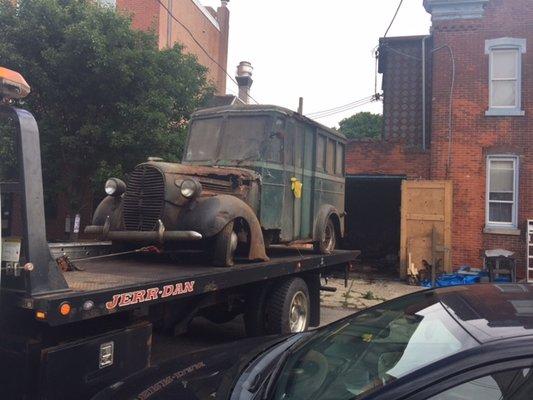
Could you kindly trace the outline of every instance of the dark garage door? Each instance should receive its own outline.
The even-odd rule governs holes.
[[[392,269],[397,262],[400,248],[401,198],[401,183],[404,177],[400,176],[349,176],[346,180],[346,247],[362,250],[361,259],[366,260],[383,260],[383,266]]]

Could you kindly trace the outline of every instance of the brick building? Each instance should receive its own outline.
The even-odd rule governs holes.
[[[117,10],[132,16],[132,26],[137,29],[148,31],[152,30],[158,35],[158,43],[160,48],[172,47],[176,42],[184,45],[186,51],[196,55],[200,63],[209,69],[209,78],[215,86],[218,94],[226,94],[226,74],[217,64],[227,69],[229,23],[230,13],[225,0],[221,0],[221,6],[216,10],[211,7],[204,7],[199,0],[146,0],[114,0]]]
[[[528,219],[533,219],[533,68],[533,8],[530,0],[424,0],[424,7],[433,16],[430,36],[388,38],[380,40],[379,57],[379,70],[383,75],[384,113],[384,128],[382,142],[351,142],[347,151],[348,196],[352,195],[352,216],[348,223],[354,225],[352,240],[355,244],[373,251],[371,243],[379,240],[378,250],[389,253],[396,250],[405,256],[409,242],[400,237],[401,224],[409,223],[404,201],[417,202],[420,210],[432,202],[446,206],[446,199],[437,197],[427,198],[421,190],[412,197],[401,188],[404,180],[420,180],[430,184],[451,181],[453,189],[450,199],[451,220],[448,225],[450,232],[446,232],[446,217],[434,218],[433,229],[440,223],[451,240],[448,246],[441,237],[441,253],[447,253],[450,266],[457,267],[464,264],[480,267],[485,249],[503,248],[515,252],[519,277],[526,274],[526,227]],[[370,232],[388,230],[393,233],[385,236],[375,233],[365,238],[364,229],[376,224]],[[430,219],[422,216],[422,211],[411,210],[411,216],[417,214],[428,228]],[[425,243],[432,240],[431,234],[426,231]],[[405,274],[405,259],[401,259],[402,267]],[[379,216],[389,214],[388,220]]]

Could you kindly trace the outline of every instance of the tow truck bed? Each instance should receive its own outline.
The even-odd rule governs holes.
[[[45,313],[47,322],[52,326],[66,324],[138,307],[143,303],[147,305],[226,289],[246,284],[274,279],[279,277],[337,266],[344,267],[359,256],[359,251],[336,251],[329,255],[318,255],[308,250],[284,248],[273,248],[270,254],[271,259],[267,262],[241,263],[231,268],[221,268],[197,261],[184,261],[174,262],[151,255],[139,255],[117,259],[115,258],[94,260],[76,263],[84,270],[63,273],[71,291],[32,297],[26,308]],[[60,315],[59,308],[66,301],[72,306],[72,312],[67,316]],[[198,260],[193,255],[190,260]],[[94,305],[89,308],[90,301]]]

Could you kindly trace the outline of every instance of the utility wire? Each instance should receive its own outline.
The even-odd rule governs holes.
[[[451,76],[450,88],[449,93],[448,116],[448,152],[446,168],[446,179],[450,178],[449,177],[451,167],[452,157],[453,131],[453,99],[455,87],[456,73],[456,61],[453,50],[449,45],[446,44],[432,50],[432,54],[446,48],[447,52],[448,51],[452,65]]]
[[[322,118],[341,113],[367,104],[373,101],[373,100],[374,99],[370,98],[363,101],[341,108],[328,112],[326,112],[309,116],[311,118]]]
[[[350,111],[350,110],[358,108],[371,103],[373,101],[368,101],[368,102],[358,105],[354,106],[349,109],[344,110],[329,114],[313,117],[311,118],[317,120],[329,117],[344,112]]]
[[[308,115],[306,116],[314,116],[326,113],[335,112],[342,109],[349,108],[353,106],[357,106],[359,103],[368,101],[369,100],[375,96],[367,96],[367,97],[360,99],[350,103],[338,106],[332,108],[319,111],[306,114]]]
[[[314,116],[310,117],[315,119],[319,119],[327,117],[341,113],[360,107],[370,103],[374,100],[370,99],[368,100],[351,106],[346,108],[331,112]]]
[[[394,22],[403,3],[403,0],[400,0],[400,1],[397,8],[395,13],[385,33],[383,37],[385,38],[386,37]]]
[[[161,6],[167,12],[170,17],[182,27],[183,27],[193,40],[198,46],[212,62],[216,64],[225,74],[230,80],[238,86],[238,82],[232,77],[222,65],[215,60],[203,46],[196,38],[189,28],[179,20],[161,0],[156,0]],[[250,95],[247,96],[257,104],[260,103]]]
[[[320,113],[322,114],[313,115],[309,115],[310,118],[315,119],[321,119],[327,117],[344,112],[348,111],[352,109],[360,107],[368,104],[378,99],[374,96],[371,96],[359,102],[351,105],[328,112]]]

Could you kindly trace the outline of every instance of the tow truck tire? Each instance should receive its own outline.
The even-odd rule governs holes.
[[[290,278],[284,281],[272,291],[267,301],[266,310],[266,324],[267,332],[271,334],[287,334],[306,331],[309,325],[311,313],[311,307],[308,287],[304,279],[297,278]]]
[[[232,267],[234,264],[234,256],[238,243],[238,237],[234,230],[234,223],[233,221],[229,223],[215,236],[213,254],[213,265],[220,267]]]

